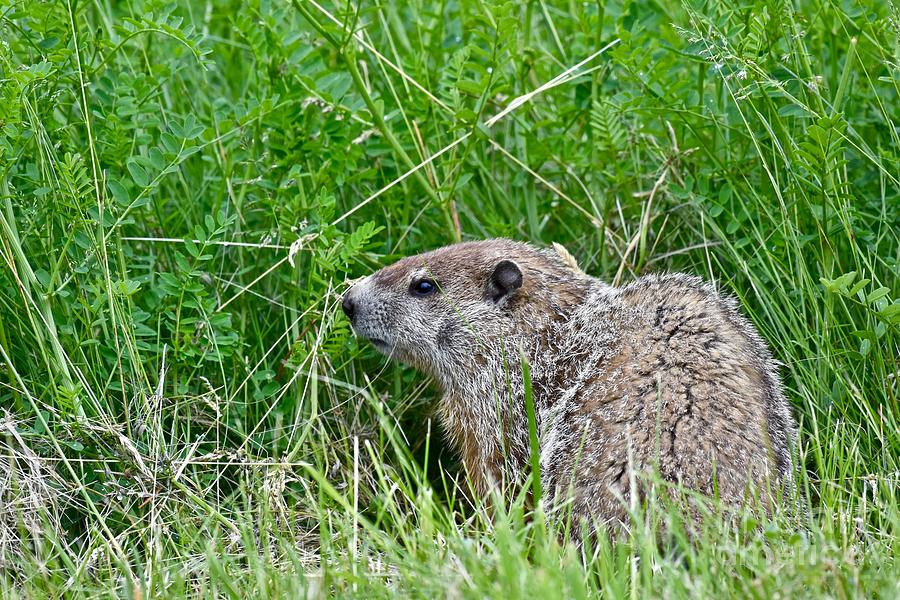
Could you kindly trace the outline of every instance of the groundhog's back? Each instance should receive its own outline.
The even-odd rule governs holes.
[[[769,489],[791,479],[790,443],[795,435],[790,411],[780,389],[774,364],[764,343],[731,299],[723,298],[699,278],[683,275],[647,277],[621,289],[600,291],[598,299],[584,304],[589,309],[572,317],[567,356],[582,356],[582,367],[570,373],[569,387],[577,392],[564,404],[547,452],[546,470],[561,492],[571,484],[576,511],[625,521],[622,498],[628,499],[632,488],[631,469],[657,471],[660,478],[735,504],[743,502],[754,487]],[[615,323],[614,335],[597,344],[611,322]],[[594,370],[584,369],[584,361],[598,365]]]

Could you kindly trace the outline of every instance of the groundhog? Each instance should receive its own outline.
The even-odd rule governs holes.
[[[618,289],[585,274],[555,252],[504,239],[456,244],[404,259],[361,280],[346,293],[341,304],[357,336],[368,339],[380,352],[432,375],[444,393],[436,410],[477,494],[487,494],[492,487],[524,481],[529,471],[530,447],[522,357],[530,367],[535,417],[539,437],[540,475],[549,501],[594,526],[627,526],[630,503],[644,499],[642,488],[634,485],[638,472],[652,472],[663,480],[737,506],[752,498],[776,499],[794,491],[792,453],[797,431],[770,353],[750,322],[741,315],[736,303],[696,277],[684,274],[648,275]]]

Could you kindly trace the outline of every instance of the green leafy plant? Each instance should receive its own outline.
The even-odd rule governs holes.
[[[691,1],[553,3],[542,1],[363,2],[139,0],[122,3],[9,0],[0,4],[0,595],[157,597],[346,595],[648,597],[897,596],[897,544],[900,539],[900,364],[900,82],[895,64],[898,14],[892,4]],[[693,542],[662,496],[637,507],[632,531],[579,549],[560,542],[566,527],[524,491],[513,498],[472,498],[434,419],[432,383],[356,342],[338,305],[350,282],[398,258],[459,240],[502,236],[568,247],[585,271],[620,285],[650,271],[686,270],[705,277],[736,298],[771,346],[802,429],[798,471],[809,511],[794,517],[749,509],[734,527],[714,518]]]

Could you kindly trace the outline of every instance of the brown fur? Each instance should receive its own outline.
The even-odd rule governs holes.
[[[773,481],[793,491],[791,449],[797,433],[767,347],[731,299],[722,297],[698,278],[681,274],[645,277],[622,288],[613,288],[574,269],[556,254],[505,239],[454,245],[402,260],[361,281],[344,300],[357,334],[376,341],[378,349],[434,376],[444,393],[438,409],[446,431],[478,493],[486,493],[492,485],[523,481],[529,453],[520,352],[531,366],[540,439],[541,475],[555,505],[570,502],[575,516],[614,525],[627,523],[627,506],[632,500],[634,474],[653,470],[665,480],[738,506],[751,490],[771,490]],[[495,282],[501,261],[513,261],[521,273],[520,286],[498,291]],[[424,298],[411,293],[411,285],[423,278],[435,281],[440,291]]]

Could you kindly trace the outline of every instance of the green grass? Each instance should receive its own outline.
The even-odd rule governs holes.
[[[745,1],[448,2],[291,2],[6,0],[0,11],[0,595],[171,597],[390,596],[511,597],[898,597],[900,516],[900,11],[889,3]],[[431,415],[438,391],[421,374],[390,364],[353,338],[337,304],[350,281],[400,257],[459,240],[494,236],[565,245],[588,273],[619,284],[653,271],[684,270],[704,276],[735,296],[772,347],[801,428],[798,474],[810,508],[803,516],[745,514],[736,524],[713,518],[691,542],[664,501],[637,508],[632,532],[581,552],[542,532],[553,515],[533,514],[524,494],[487,505],[472,499]]]

